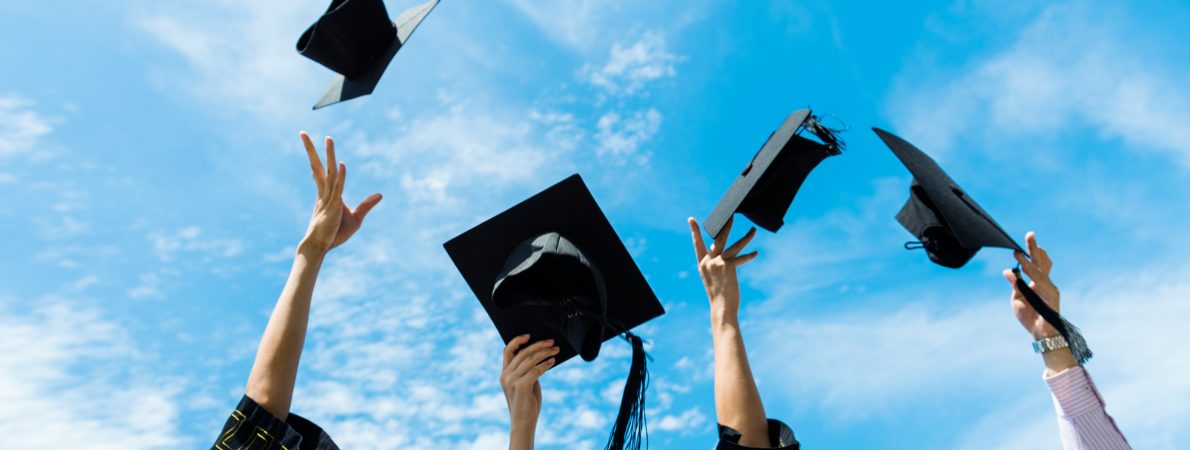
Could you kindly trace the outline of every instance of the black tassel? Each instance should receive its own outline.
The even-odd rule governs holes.
[[[1016,279],[1016,285],[1025,297],[1027,301],[1039,314],[1045,320],[1059,332],[1066,340],[1077,362],[1083,364],[1090,360],[1093,355],[1079,329],[1051,308],[1025,282],[1019,267],[1013,269]]]
[[[624,338],[632,344],[632,361],[625,387],[619,412],[608,443],[605,449],[610,450],[640,450],[643,436],[644,448],[648,448],[647,424],[645,414],[645,396],[649,381],[649,377],[646,361],[647,355],[644,350],[642,339],[630,332],[624,332]]]
[[[837,136],[845,129],[836,129],[825,126],[822,122],[820,116],[809,116],[803,124],[804,127],[821,140],[826,147],[834,154],[840,154],[845,148],[845,143]]]

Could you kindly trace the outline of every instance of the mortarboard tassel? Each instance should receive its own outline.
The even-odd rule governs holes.
[[[1088,361],[1093,355],[1079,329],[1051,308],[1026,283],[1018,266],[1012,269],[1016,277],[1016,286],[1022,293],[1030,305],[1065,338],[1077,362],[1081,365]]]
[[[630,332],[624,332],[624,338],[632,344],[632,360],[629,374],[626,383],[618,415],[608,443],[605,450],[641,449],[642,435],[647,449],[647,426],[645,414],[645,396],[649,381],[649,377],[646,362],[647,355],[644,350],[641,338]]]
[[[825,126],[822,122],[820,116],[809,116],[803,124],[804,127],[821,140],[824,145],[834,154],[840,154],[845,148],[845,144],[837,135],[846,129],[836,129]]]

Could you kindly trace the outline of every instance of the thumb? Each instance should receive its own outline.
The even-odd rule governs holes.
[[[383,199],[382,195],[378,193],[375,193],[361,201],[357,207],[351,212],[356,216],[358,221],[362,222],[367,214]]]
[[[1004,278],[1009,282],[1013,290],[1012,295],[1014,299],[1023,299],[1023,295],[1020,291],[1016,283],[1018,279],[1015,273],[1010,269],[1004,269],[1003,274]],[[1026,306],[1028,306],[1026,301]]]
[[[1004,269],[1003,274],[1004,278],[1011,284],[1015,285],[1016,281],[1016,277],[1012,270],[1010,269]]]

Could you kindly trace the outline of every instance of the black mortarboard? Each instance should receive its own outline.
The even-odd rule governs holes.
[[[906,243],[906,248],[913,249],[923,248],[934,263],[950,268],[960,268],[983,247],[1001,247],[1027,254],[982,207],[951,178],[942,169],[933,159],[904,139],[878,128],[872,128],[913,175],[909,198],[897,215],[897,220],[919,241]],[[1092,356],[1079,331],[1045,303],[1025,282],[1019,271],[1014,269],[1017,275],[1017,285],[1032,307],[1065,337],[1079,362],[1084,362]]]
[[[633,345],[633,360],[620,411],[612,435],[612,449],[639,442],[639,434],[644,426],[644,390],[648,383],[643,342],[628,330],[663,314],[663,307],[579,175],[575,174],[446,242],[444,247],[492,320],[505,343],[520,335],[529,333],[534,341],[553,338],[561,350],[554,360],[559,364],[577,355],[590,362],[597,356],[602,342],[621,334]]]
[[[795,195],[807,176],[824,158],[840,154],[843,144],[835,135],[835,131],[823,126],[808,108],[792,112],[777,130],[773,132],[751,161],[737,177],[704,223],[705,228],[711,236],[717,236],[734,213],[740,212],[763,229],[775,232],[784,224],[783,218]],[[822,143],[800,136],[802,132],[807,130],[821,139]]]
[[[910,197],[897,215],[897,220],[911,233],[917,237],[932,261],[946,267],[961,268],[981,248],[987,246],[1000,247],[1025,252],[1000,226],[996,221],[954,182],[933,159],[907,141],[878,128],[872,128],[915,177],[910,189]]]
[[[432,0],[402,12],[395,22],[390,22],[387,11],[382,0],[333,0],[326,12],[302,34],[296,45],[299,53],[323,65],[339,74],[313,108],[316,109],[372,93],[391,60],[426,16],[437,4],[439,0]]]

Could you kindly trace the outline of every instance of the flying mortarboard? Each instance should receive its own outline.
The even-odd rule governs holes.
[[[737,177],[704,223],[705,228],[711,236],[716,237],[734,213],[740,212],[763,229],[775,232],[784,224],[783,218],[807,175],[825,158],[840,154],[844,145],[835,135],[836,131],[823,126],[808,108],[792,112],[777,130],[773,132],[751,161]],[[820,143],[799,135],[808,130],[824,142]]]
[[[372,93],[384,72],[397,52],[407,41],[410,35],[437,4],[439,0],[432,0],[402,12],[395,22],[390,22],[387,11],[382,0],[333,0],[326,12],[302,34],[296,45],[298,52],[338,73],[313,109],[317,109]]]
[[[910,189],[910,197],[896,216],[899,223],[919,240],[905,244],[907,249],[924,249],[932,261],[945,267],[961,268],[983,247],[1001,247],[1027,254],[982,207],[951,178],[942,169],[933,159],[904,139],[878,128],[872,129],[914,176]],[[1077,360],[1082,363],[1089,359],[1092,355],[1078,329],[1046,304],[1025,282],[1018,269],[1013,269],[1017,276],[1017,286],[1031,306],[1067,340]]]
[[[492,320],[505,343],[520,335],[529,333],[534,341],[554,339],[561,351],[554,357],[557,365],[577,355],[588,361],[595,359],[604,341],[623,334],[633,347],[632,364],[619,413],[610,439],[611,448],[639,445],[639,436],[644,426],[644,395],[648,379],[642,340],[628,330],[663,314],[664,309],[579,175],[575,174],[450,240],[444,244],[445,249]]]

